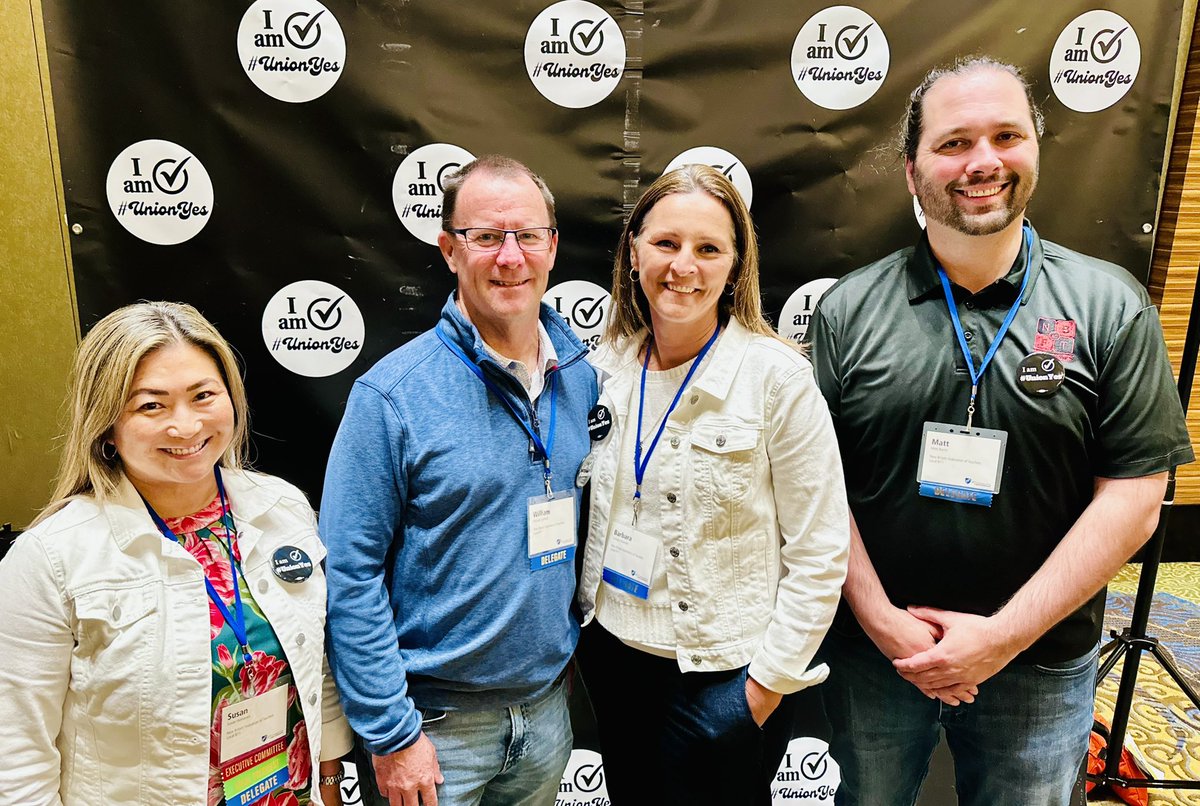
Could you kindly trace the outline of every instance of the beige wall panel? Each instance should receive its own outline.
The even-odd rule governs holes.
[[[48,79],[45,64],[39,3],[0,2],[0,88],[0,282],[0,432],[0,522],[12,522],[16,528],[24,527],[49,496],[57,461],[57,437],[71,354],[79,335],[67,246]]]

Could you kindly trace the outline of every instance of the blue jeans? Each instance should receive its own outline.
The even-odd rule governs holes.
[[[428,714],[422,729],[435,746],[444,783],[437,788],[439,806],[553,806],[564,770],[569,760],[573,741],[565,683],[561,681],[539,700],[498,710],[446,712],[444,717],[432,719],[437,714]]]
[[[1080,658],[1045,666],[1012,664],[982,684],[974,703],[951,707],[930,699],[896,673],[890,661],[865,637],[850,638],[830,633],[818,658],[830,666],[830,678],[820,688],[833,735],[829,752],[841,767],[842,782],[834,798],[837,806],[911,806],[917,797],[942,729],[954,761],[956,788],[961,806],[1068,806],[1086,752],[1093,716],[1098,647]]]
[[[582,631],[577,655],[596,719],[608,793],[614,806],[770,806],[770,787],[792,735],[796,700],[788,695],[760,728],[753,720],[745,694],[747,668],[683,674],[675,660],[658,657],[627,646],[595,621]]]

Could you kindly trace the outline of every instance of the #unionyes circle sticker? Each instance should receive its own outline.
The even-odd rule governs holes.
[[[597,284],[584,280],[569,280],[551,287],[545,292],[542,301],[554,309],[571,327],[578,338],[593,350],[597,348],[603,335],[611,298],[608,291]]]
[[[1123,17],[1111,11],[1098,9],[1085,12],[1074,19],[1061,32],[1052,49],[1049,70],[1053,92],[1063,104],[1074,111],[1088,113],[1106,109],[1121,99],[1132,86],[1140,69],[1140,44],[1135,30]]]
[[[147,242],[160,245],[175,245],[193,238],[208,222],[214,202],[214,191],[210,176],[200,160],[183,146],[166,140],[148,139],[130,145],[118,155],[110,166],[106,180],[106,192],[111,211],[121,225],[133,235]]]
[[[360,353],[365,334],[364,320],[356,303],[346,294],[334,285],[319,280],[302,280],[290,284],[279,290],[268,303],[263,311],[262,328],[264,341],[273,358],[287,370],[306,377],[326,377],[337,373],[348,367]]]
[[[441,230],[443,189],[445,177],[475,159],[471,153],[456,145],[445,143],[434,143],[417,148],[408,155],[399,166],[393,180],[392,193],[395,210],[402,223],[411,234],[427,244],[436,245],[438,234]]]
[[[795,40],[791,55],[792,77],[798,88],[809,101],[827,109],[842,110],[858,106],[870,99],[882,85],[887,75],[890,62],[890,48],[885,33],[871,15],[857,7],[842,5],[826,8],[814,14],[801,28]]]
[[[592,106],[607,97],[617,85],[622,77],[626,55],[624,35],[617,23],[605,10],[586,0],[563,0],[544,9],[532,22],[526,36],[524,52],[526,69],[531,82],[544,97],[557,105],[569,108],[582,108]]]
[[[753,184],[748,170],[740,159],[727,150],[712,146],[698,146],[686,150],[670,161],[664,170],[663,174],[687,164],[701,164],[708,165],[722,172],[734,185],[742,197],[747,208],[751,207],[753,196]]]
[[[323,95],[331,89],[341,76],[346,58],[346,42],[340,25],[332,13],[317,0],[258,0],[249,6],[242,18],[237,35],[238,56],[245,74],[261,91],[278,100],[293,103],[308,102]]]

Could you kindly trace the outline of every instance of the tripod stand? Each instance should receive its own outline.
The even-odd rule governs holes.
[[[1200,710],[1200,699],[1156,638],[1147,634],[1149,616],[1166,534],[1166,527],[1173,503],[1176,480],[1175,468],[1171,468],[1157,527],[1146,547],[1130,626],[1118,634],[1112,630],[1113,639],[1102,648],[1101,657],[1107,655],[1099,670],[1098,681],[1103,679],[1116,665],[1121,658],[1125,658],[1115,703],[1105,768],[1102,773],[1087,776],[1088,780],[1103,785],[1113,785],[1132,788],[1200,789],[1200,781],[1149,778],[1125,779],[1118,774],[1118,766],[1126,732],[1142,653],[1148,651],[1166,671],[1195,707]],[[1190,314],[1178,380],[1178,390],[1183,410],[1187,412],[1200,342],[1200,319]],[[1195,311],[1200,302],[1200,277],[1193,298],[1191,311]]]

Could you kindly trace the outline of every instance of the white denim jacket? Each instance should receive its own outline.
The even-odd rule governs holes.
[[[669,418],[647,473],[658,474],[659,499],[642,501],[642,507],[658,506],[663,535],[656,562],[666,563],[678,662],[683,672],[727,670],[749,665],[749,674],[767,688],[785,695],[825,680],[827,667],[808,668],[833,618],[848,565],[849,521],[841,463],[828,409],[814,381],[810,363],[797,350],[773,338],[755,334],[731,319]],[[614,501],[617,462],[633,463],[633,456],[621,455],[622,430],[636,427],[637,412],[627,408],[640,380],[639,337],[613,350],[603,347],[590,359],[604,379],[600,402],[613,413],[613,428],[591,451],[591,512],[578,597],[586,625],[593,618]]]
[[[26,806],[128,804],[201,806],[207,802],[213,677],[208,597],[200,564],[184,549],[161,536],[134,488],[125,480],[114,499],[101,505],[92,499],[74,500],[18,538],[0,570],[0,803]],[[291,667],[305,718],[316,779],[316,759],[338,757],[350,751],[351,735],[324,660],[325,578],[319,564],[325,554],[310,505],[296,487],[271,476],[227,470],[223,473],[248,583],[260,608],[276,632]],[[278,580],[270,570],[273,552],[284,545],[301,547],[317,566],[308,581],[294,585]],[[313,802],[321,803],[318,788],[313,786]]]

